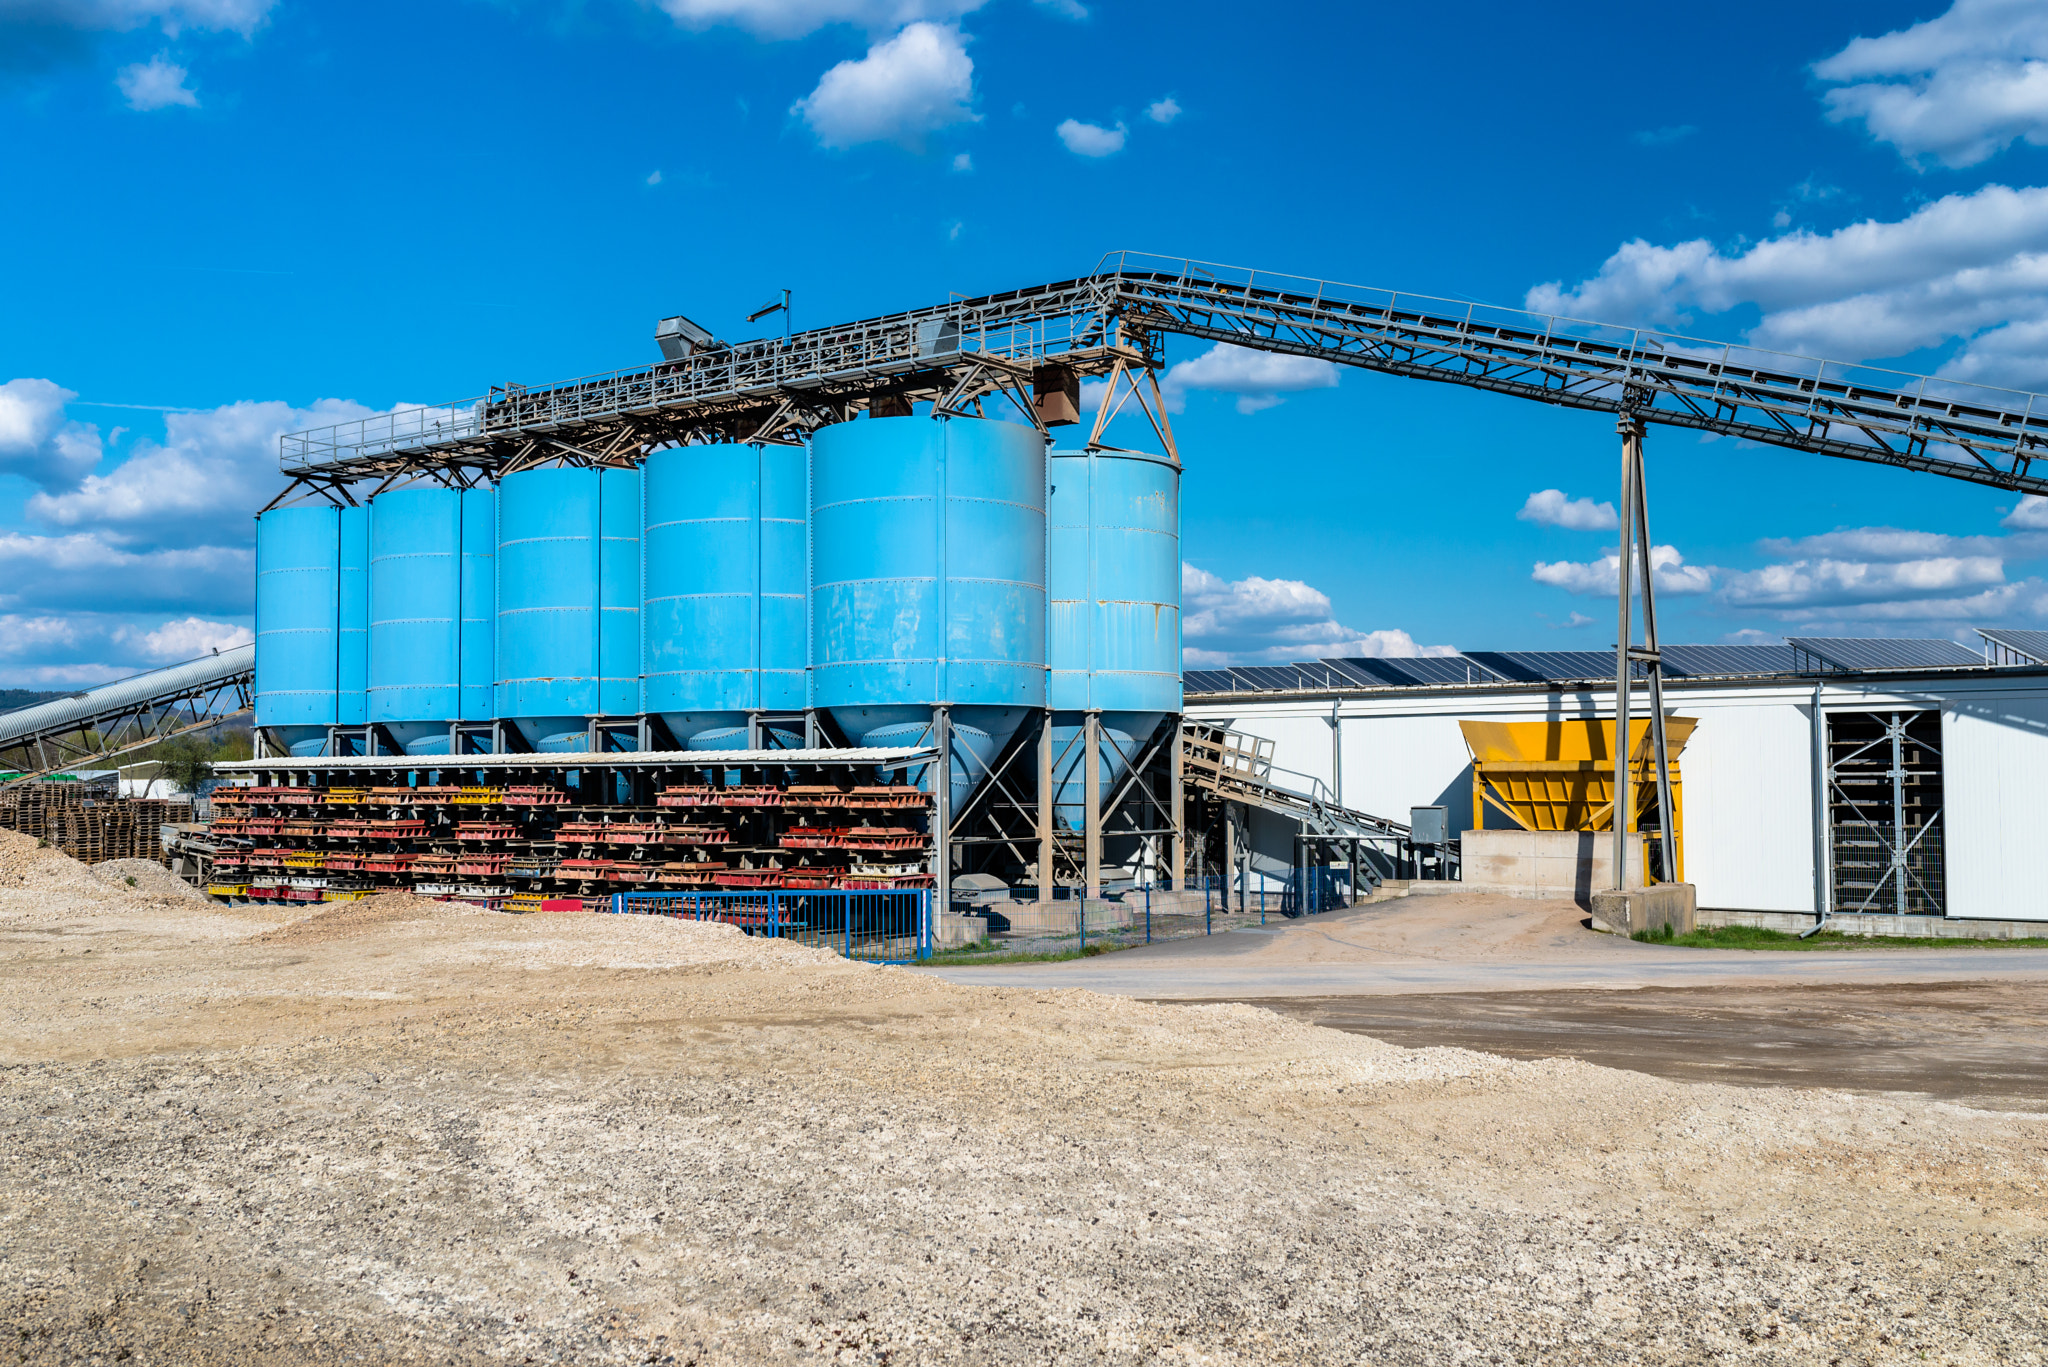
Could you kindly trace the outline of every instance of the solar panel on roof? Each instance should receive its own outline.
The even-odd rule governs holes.
[[[1296,689],[1302,686],[1298,675],[1292,666],[1235,666],[1229,671],[1239,682],[1240,687],[1258,690]]]
[[[1698,677],[1788,674],[1797,671],[1795,653],[1790,645],[1747,645],[1709,644],[1664,646],[1661,653],[1667,676]]]
[[[2004,630],[1979,629],[1977,633],[1998,648],[1999,662],[2010,664],[2030,663],[2035,664],[2048,664],[2048,631]]]
[[[1511,651],[1507,652],[1472,652],[1475,657],[1498,669],[1507,677],[1529,682],[1568,681],[1611,678],[1616,667],[1612,653],[1596,651]]]
[[[1801,662],[1801,669],[1851,672],[1984,666],[1982,655],[1950,640],[1898,638],[1796,638],[1788,638],[1788,645],[1799,654],[1810,658],[1814,663]]]
[[[1336,676],[1343,679],[1351,686],[1376,687],[1383,686],[1386,681],[1379,676],[1359,667],[1359,662],[1348,659],[1326,659],[1319,662]]]
[[[1185,692],[1200,693],[1231,692],[1235,686],[1234,678],[1228,670],[1196,670],[1184,672],[1183,684]]]

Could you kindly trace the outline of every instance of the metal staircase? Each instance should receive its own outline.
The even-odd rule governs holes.
[[[1206,723],[1186,722],[1181,732],[1183,782],[1220,798],[1260,808],[1298,822],[1317,836],[1375,842],[1391,840],[1406,843],[1411,833],[1407,825],[1338,804],[1322,780],[1276,768],[1272,763],[1273,741]]]

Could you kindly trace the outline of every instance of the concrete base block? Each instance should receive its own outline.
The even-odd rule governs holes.
[[[1468,891],[1533,898],[1570,898],[1585,906],[1595,889],[1616,887],[1613,866],[1613,835],[1605,832],[1556,832],[1509,830],[1468,830],[1461,835],[1463,888]],[[1643,836],[1633,832],[1627,838],[1626,875],[1620,885],[1631,888],[1642,886]]]
[[[1829,918],[1829,931],[1860,936],[1974,939],[2048,938],[2048,920],[1970,919],[1909,915],[1844,913]],[[1700,926],[1747,926],[1795,934],[1812,929],[1817,918],[1810,912],[1780,912],[1703,908],[1697,913]]]
[[[1689,884],[1660,884],[1645,888],[1597,891],[1591,894],[1590,903],[1594,928],[1621,935],[1660,930],[1669,925],[1674,935],[1688,934],[1696,929],[1698,917],[1696,887]]]
[[[938,949],[953,948],[987,939],[988,921],[984,915],[942,913],[938,916],[933,948]]]
[[[1069,935],[1076,933],[1082,902],[1078,899],[1047,902],[1012,902],[993,909],[1008,920],[1011,934]],[[1133,911],[1142,918],[1142,904],[1134,909],[1129,903],[1095,901],[1086,903],[1088,926],[1091,932],[1128,927],[1132,922]]]

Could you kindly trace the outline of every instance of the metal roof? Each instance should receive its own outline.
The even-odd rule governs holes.
[[[1978,628],[1978,634],[1997,647],[1998,663],[2048,665],[2048,631],[1996,630]]]
[[[1278,666],[1247,666],[1189,671],[1182,678],[1190,694],[1317,690],[1333,688],[1404,688],[1504,684],[1554,684],[1613,680],[1616,656],[1609,650],[1476,651],[1429,657],[1348,657]],[[1886,638],[1795,638],[1781,645],[1729,644],[1666,645],[1662,649],[1666,678],[1694,680],[1768,677],[1924,669],[1990,668],[1982,654],[1949,640]],[[2048,665],[2048,632],[1981,631],[2014,657],[2006,662]],[[1633,676],[1645,678],[1647,666],[1637,663]]]
[[[1788,644],[1800,661],[1797,673],[1857,672],[1986,666],[1983,655],[1951,640],[1886,638],[1794,638],[1788,638]]]
[[[341,757],[278,757],[216,763],[218,772],[242,772],[434,769],[657,767],[689,768],[728,765],[870,765],[887,767],[934,758],[937,752],[929,748],[812,749],[632,752],[550,752],[494,755],[392,755]]]
[[[57,731],[160,699],[174,699],[253,671],[256,650],[253,643],[93,688],[71,697],[54,700],[0,715],[0,745]]]

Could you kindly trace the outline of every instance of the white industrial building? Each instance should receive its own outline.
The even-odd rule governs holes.
[[[1796,638],[1784,646],[1665,647],[1666,713],[1698,719],[1681,758],[1684,870],[1703,910],[1797,913],[1901,912],[1973,919],[2048,920],[2048,633],[1987,632],[1981,653],[1944,641]],[[1471,759],[1460,720],[1535,721],[1614,717],[1611,652],[1482,652],[1428,659],[1356,659],[1188,673],[1186,717],[1273,741],[1276,779],[1306,787],[1320,783],[1341,806],[1406,822],[1414,806],[1445,806],[1453,836],[1475,827]],[[1253,870],[1284,872],[1293,834],[1264,813],[1252,815]],[[1511,825],[1501,812],[1484,803],[1478,819],[1489,829]],[[1907,871],[1888,880],[1872,867],[1897,863]],[[1648,701],[1639,687],[1631,708],[1640,717]]]

